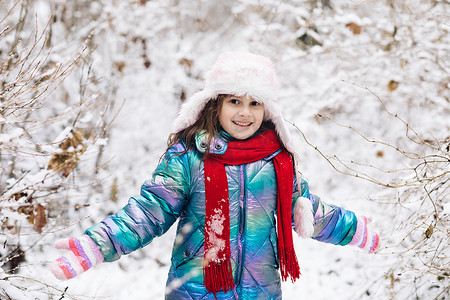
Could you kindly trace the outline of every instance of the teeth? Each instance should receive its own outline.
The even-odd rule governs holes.
[[[249,126],[253,123],[249,122],[251,123],[245,123],[234,121],[232,122],[235,124],[241,126]]]

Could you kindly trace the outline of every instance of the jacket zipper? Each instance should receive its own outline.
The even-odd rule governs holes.
[[[245,180],[244,165],[240,165],[239,175],[240,179],[240,183],[239,208],[239,224],[238,247],[238,255],[237,278],[236,286],[240,286],[241,281],[242,277],[243,267],[243,260],[244,252],[243,243],[246,241],[243,241],[243,234],[245,226],[245,212],[246,208],[245,197]]]

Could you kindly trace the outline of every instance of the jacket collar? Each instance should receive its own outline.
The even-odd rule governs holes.
[[[226,132],[222,131],[220,131],[222,132],[218,135],[212,138],[210,144],[210,153],[213,154],[224,154],[227,149],[227,142],[231,139],[233,139]],[[202,132],[197,133],[195,137],[195,144],[198,151],[202,153],[205,153],[207,148],[207,136],[204,131],[200,131]]]
[[[227,149],[227,145],[229,141],[237,140],[234,138],[224,130],[221,130],[219,134],[211,140],[210,147],[210,154],[224,154]],[[195,144],[198,151],[205,154],[207,147],[207,136],[204,130],[197,133],[195,137]],[[248,139],[260,134],[263,130],[260,128],[250,137]]]

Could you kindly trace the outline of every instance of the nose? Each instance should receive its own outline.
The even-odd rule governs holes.
[[[249,108],[249,106],[245,105],[240,109],[239,114],[240,116],[245,117],[251,116],[251,112]]]

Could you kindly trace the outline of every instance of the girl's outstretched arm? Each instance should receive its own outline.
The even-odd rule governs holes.
[[[348,245],[346,244],[356,245],[366,250],[370,253],[375,251],[379,245],[379,235],[368,230],[367,225],[369,223],[367,217],[357,217],[352,211],[346,210],[338,206],[325,203],[317,196],[310,193],[308,183],[303,179],[301,179],[301,192],[298,192],[297,183],[294,184],[294,193],[293,216],[295,225],[296,209],[300,204],[299,199],[308,199],[311,205],[313,228],[311,235],[312,238],[319,241],[339,245]],[[295,228],[297,233],[301,232],[301,228]]]
[[[60,240],[55,243],[55,248],[68,250],[66,254],[55,260],[51,267],[53,274],[59,279],[63,280],[72,278],[86,271],[90,268],[104,261],[115,261],[123,254],[127,254],[148,244],[156,237],[166,232],[179,216],[187,198],[190,184],[189,173],[187,169],[189,165],[187,155],[176,155],[185,149],[181,144],[176,144],[168,150],[163,160],[158,166],[151,179],[143,184],[140,195],[130,199],[127,205],[118,212],[86,230],[85,235],[77,239],[68,239]]]

